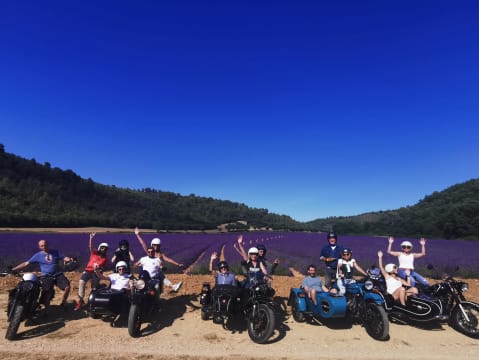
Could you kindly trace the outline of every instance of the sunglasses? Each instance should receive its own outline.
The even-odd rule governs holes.
[[[122,266],[120,267],[118,267],[118,271],[121,270],[126,270],[126,267]]]
[[[406,248],[409,249],[412,247],[410,246],[402,246],[402,248]]]
[[[151,250],[147,251],[147,253],[155,253],[155,251],[154,250]]]
[[[221,266],[220,269],[220,270],[224,269],[228,269],[229,268],[225,266]]]

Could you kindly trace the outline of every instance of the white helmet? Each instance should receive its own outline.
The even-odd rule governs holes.
[[[401,247],[408,246],[411,248],[413,247],[412,243],[409,241],[404,241],[401,243]]]
[[[115,266],[115,270],[116,268],[117,272],[119,267],[123,267],[128,268],[128,266],[126,262],[124,261],[119,261]]]
[[[150,245],[152,246],[153,245],[159,245],[161,244],[161,240],[158,238],[153,238],[151,241]]]
[[[100,243],[98,246],[98,250],[99,252],[101,247],[106,247],[108,249],[109,246],[108,243],[102,242],[104,243]]]
[[[259,252],[258,248],[254,247],[250,247],[252,248],[249,248],[248,253],[248,255],[253,254],[258,254]]]
[[[385,266],[385,270],[387,273],[391,273],[396,266],[395,264],[390,263]]]
[[[37,276],[35,274],[31,273],[24,273],[22,277],[24,281],[28,281],[37,282],[38,280]]]

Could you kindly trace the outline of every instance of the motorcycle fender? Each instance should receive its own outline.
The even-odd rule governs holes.
[[[290,296],[287,304],[291,306],[295,301],[296,303],[299,311],[304,312],[302,311],[307,311],[306,295],[303,289],[299,288],[292,288],[290,292]]]
[[[364,295],[364,300],[367,302],[373,302],[377,304],[378,305],[384,306],[385,304],[385,299],[381,295],[374,292],[365,292]]]

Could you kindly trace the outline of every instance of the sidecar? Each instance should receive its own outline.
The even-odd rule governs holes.
[[[211,316],[214,322],[218,323],[222,323],[230,317],[240,312],[241,308],[240,290],[238,287],[231,285],[217,285],[212,289],[210,283],[204,283],[200,297],[200,302],[202,306],[201,313],[202,320],[208,320]]]
[[[346,316],[347,306],[347,300],[345,296],[336,296],[330,293],[324,292],[316,293],[317,306],[315,305],[302,288],[291,288],[290,295],[288,301],[288,305],[292,307],[292,314],[295,321],[302,322],[306,320],[304,315],[317,315],[324,319],[335,318],[341,318]]]
[[[123,312],[127,312],[130,304],[130,302],[126,291],[102,287],[91,292],[88,301],[88,307],[90,318],[99,318],[103,316],[117,316]]]

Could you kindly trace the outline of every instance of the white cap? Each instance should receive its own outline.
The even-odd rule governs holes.
[[[115,265],[115,269],[118,270],[118,268],[123,266],[123,267],[127,268],[128,267],[126,262],[124,261],[120,261]]]
[[[411,242],[409,241],[404,241],[401,243],[401,247],[406,246],[410,246],[412,248],[413,246]]]
[[[22,277],[24,281],[28,281],[37,282],[38,280],[37,276],[35,274],[31,273],[24,273]]]
[[[98,251],[99,251],[101,247],[105,247],[107,248],[109,247],[108,243],[102,242],[104,243],[100,243],[98,246]]]
[[[385,266],[385,270],[387,273],[391,273],[396,266],[395,264],[390,263]]]
[[[159,245],[161,244],[161,240],[158,238],[153,238],[151,241],[150,245]]]
[[[252,253],[258,254],[259,252],[257,248],[255,247],[251,247],[248,251],[248,255]]]

